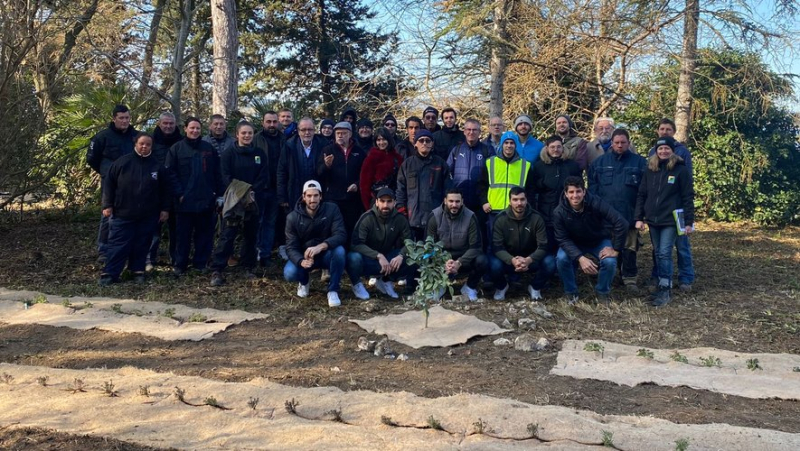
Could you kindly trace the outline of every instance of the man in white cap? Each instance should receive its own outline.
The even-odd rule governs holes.
[[[518,154],[527,161],[532,164],[538,160],[540,153],[544,146],[543,143],[531,135],[532,127],[533,126],[531,118],[527,115],[522,114],[517,117],[514,122],[515,132],[514,139],[516,143],[516,149]]]
[[[329,270],[330,274],[327,291],[328,306],[337,307],[341,305],[339,295],[340,281],[344,272],[346,254],[344,247],[347,237],[342,216],[337,206],[330,202],[322,202],[321,187],[318,181],[310,180],[303,185],[303,192],[294,209],[288,216],[286,222],[286,249],[289,258],[284,268],[284,276],[287,281],[299,283],[296,295],[302,298],[309,296],[309,272],[317,267]]]

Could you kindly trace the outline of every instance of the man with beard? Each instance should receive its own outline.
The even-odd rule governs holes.
[[[588,165],[592,164],[594,160],[608,152],[611,147],[611,136],[615,128],[615,124],[613,118],[603,117],[595,120],[593,130],[595,138],[587,146],[587,159]]]
[[[433,134],[434,146],[433,153],[444,160],[447,159],[454,147],[458,146],[466,140],[464,134],[459,128],[457,122],[457,116],[456,112],[453,108],[447,107],[441,112],[444,125],[441,129]]]
[[[316,165],[317,159],[325,145],[324,140],[320,137],[315,135],[315,125],[313,119],[305,117],[298,122],[298,135],[286,141],[285,148],[279,160],[277,175],[277,196],[279,204],[286,212],[290,211],[290,205],[294,205],[301,196],[304,183],[316,178]]]
[[[587,169],[588,161],[587,148],[588,142],[582,138],[578,136],[571,118],[566,114],[561,114],[556,119],[555,124],[556,134],[562,138],[564,151],[563,158],[567,160],[574,160],[582,171]]]
[[[361,167],[366,156],[366,152],[357,147],[352,138],[352,131],[349,122],[338,122],[334,129],[335,143],[325,147],[317,158],[317,173],[323,185],[323,194],[327,200],[336,204],[341,211],[347,233],[351,235],[356,223],[363,212],[363,208],[358,190]]]
[[[427,236],[432,236],[435,242],[443,242],[445,250],[451,254],[451,259],[446,262],[444,269],[451,279],[463,275],[468,275],[468,279],[461,289],[461,294],[465,296],[471,301],[477,301],[478,297],[477,289],[480,280],[487,271],[488,267],[488,260],[482,252],[482,248],[480,227],[473,211],[464,206],[462,192],[457,188],[452,188],[447,191],[443,204],[433,210],[427,229]],[[444,293],[439,293],[438,299]]]
[[[492,247],[494,254],[490,256],[491,278],[496,289],[493,300],[504,301],[509,286],[506,278],[507,274],[519,274],[531,272],[538,274],[546,269],[541,267],[547,253],[548,243],[545,223],[541,216],[528,203],[525,191],[522,187],[514,186],[509,190],[509,207],[498,215],[493,228]],[[541,299],[540,291],[547,279],[536,277],[528,284],[528,292],[532,301]]]
[[[263,199],[263,205],[259,205],[260,217],[258,244],[259,253],[258,257],[260,266],[265,267],[269,266],[272,251],[276,235],[276,230],[284,230],[278,223],[280,218],[285,217],[278,214],[277,183],[277,177],[278,163],[284,151],[286,139],[284,134],[279,131],[279,115],[273,111],[268,111],[263,115],[262,130],[254,138],[254,145],[267,155],[267,162],[270,175],[270,181]]]
[[[365,156],[372,147],[374,138],[373,135],[373,131],[374,125],[372,121],[367,118],[360,118],[355,127],[357,131],[357,135],[354,141],[357,148],[360,149]]]
[[[516,144],[517,153],[525,160],[532,164],[536,162],[544,145],[543,143],[531,135],[532,127],[532,121],[529,116],[524,114],[518,116],[515,120],[515,132],[514,137]]]
[[[176,120],[174,115],[169,112],[161,113],[153,134],[153,139],[152,156],[163,165],[165,164],[168,152],[172,146],[184,138],[176,126]],[[155,230],[146,261],[146,271],[150,272],[157,263],[162,231],[162,226],[158,226]],[[177,244],[176,233],[176,216],[174,211],[171,211],[167,223],[169,243],[168,248],[170,259],[170,264],[174,266],[176,255]]]
[[[282,131],[286,140],[288,140],[296,136],[298,132],[298,123],[294,122],[293,118],[293,114],[291,110],[287,108],[282,108],[278,113],[278,118],[280,126],[280,130]]]
[[[423,128],[423,123],[421,119],[415,116],[411,116],[405,120],[405,127],[407,136],[404,140],[397,144],[396,150],[404,160],[416,153],[415,146],[416,133]]]
[[[501,148],[502,144],[500,140],[502,135],[506,131],[502,117],[498,116],[492,116],[489,121],[489,135],[482,141],[491,147],[496,154],[502,152]]]
[[[351,126],[352,130],[357,131],[356,125],[358,120],[358,114],[354,108],[347,108],[340,116],[339,122],[348,122]]]
[[[437,109],[432,106],[428,106],[423,112],[423,123],[425,128],[432,134],[442,129],[438,123],[439,113]]]
[[[203,141],[209,142],[221,158],[227,148],[233,144],[234,140],[226,131],[226,125],[227,125],[225,117],[219,114],[215,114],[210,117],[209,128],[209,134],[203,137]]]
[[[398,125],[397,120],[393,114],[387,113],[383,120],[383,126],[388,132],[393,141],[393,144],[396,145],[398,144],[399,138],[397,135],[397,129]]]
[[[86,158],[89,166],[101,176],[101,193],[104,188],[104,181],[113,162],[120,157],[134,152],[134,137],[139,133],[130,125],[131,119],[130,111],[126,105],[116,105],[112,112],[112,122],[104,129],[99,132],[91,139]],[[106,263],[106,249],[108,245],[109,223],[110,215],[102,214],[100,223],[97,242],[99,258],[97,262]],[[152,150],[148,148],[148,156]]]
[[[433,142],[431,133],[424,128],[416,133],[416,154],[403,161],[397,179],[397,208],[400,213],[408,217],[414,239],[418,240],[424,237],[431,211],[439,205],[444,197],[445,181],[449,178],[449,174],[446,163],[443,159],[432,153]]]
[[[400,298],[390,280],[406,279],[408,283],[407,289],[412,292],[416,287],[415,278],[416,266],[409,266],[404,262],[407,251],[404,240],[412,238],[408,222],[395,208],[395,194],[390,188],[383,188],[377,194],[375,205],[361,216],[352,235],[351,251],[347,255],[347,271],[353,285],[352,290],[357,299],[368,300],[370,296],[362,281],[363,276],[381,276],[376,280],[375,288],[380,292],[394,299]]]
[[[327,296],[329,308],[341,306],[339,295],[340,281],[344,272],[346,255],[344,247],[347,237],[342,216],[335,204],[328,202],[322,202],[320,182],[310,180],[304,184],[302,198],[298,200],[294,210],[287,216],[285,232],[287,240],[286,250],[289,258],[284,269],[284,278],[291,282],[299,282],[297,295],[302,298],[309,296],[309,272],[317,267],[329,270],[330,277],[328,281]]]

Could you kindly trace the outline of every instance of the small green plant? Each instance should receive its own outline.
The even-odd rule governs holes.
[[[83,380],[79,378],[75,378],[70,388],[73,394],[76,393],[81,392],[85,392],[85,385]]]
[[[70,307],[72,306],[71,302],[67,299],[63,299],[61,305],[65,307]]]
[[[597,352],[601,353],[601,358],[605,357],[604,356],[604,347],[602,344],[594,342],[587,342],[584,347],[584,351],[591,352]]]
[[[178,400],[185,403],[185,390],[181,388],[176,386],[174,394]]]
[[[341,409],[333,409],[324,413],[326,414],[324,415],[328,415],[332,416],[331,421],[342,423],[345,423],[341,415]]]
[[[138,389],[138,392],[140,396],[142,396],[149,397],[150,395],[149,386],[145,385],[140,385]]]
[[[800,367],[793,367],[792,371],[795,372],[800,372]]]
[[[86,301],[88,302],[84,302],[83,308],[91,308],[93,307],[93,303]]]
[[[216,399],[214,398],[216,397],[209,396],[204,400],[204,404],[213,407],[220,407],[220,405]]]
[[[688,364],[689,362],[687,357],[681,354],[676,350],[670,356],[671,360],[681,363]]]
[[[603,430],[602,431],[602,445],[606,447],[614,447],[613,440],[613,433],[609,431]]]
[[[168,308],[164,310],[163,316],[169,318],[173,318],[175,315],[175,309],[173,308]]]
[[[432,416],[429,416],[427,420],[427,424],[430,429],[439,430],[443,430],[443,428],[440,422],[431,415]]]
[[[203,315],[198,312],[195,312],[197,313],[193,313],[188,319],[188,322],[205,322],[207,319],[207,317]]]
[[[9,384],[9,385],[13,382],[14,378],[12,375],[4,372],[2,375],[2,380],[5,384]]]
[[[539,424],[529,423],[527,426],[527,430],[531,438],[538,438],[539,426]]]
[[[383,415],[381,417],[381,423],[385,425],[393,427],[397,427],[398,425],[397,423],[393,421],[390,417]]]
[[[110,397],[117,397],[118,395],[117,391],[115,389],[115,385],[113,384],[113,380],[110,380],[103,383],[103,392]]]
[[[689,446],[689,440],[685,438],[681,438],[681,439],[676,440],[675,445],[676,445],[675,450],[676,451],[684,451],[688,450]]]
[[[706,367],[721,367],[722,361],[718,358],[712,355],[708,357],[700,357],[699,359],[702,365]]]
[[[641,357],[646,358],[651,360],[654,359],[654,353],[648,349],[642,348],[638,350],[637,355],[639,357]]]
[[[33,298],[32,303],[33,304],[48,303],[48,300],[46,296],[42,294],[39,294]]]
[[[291,414],[298,415],[296,408],[296,407],[300,405],[299,401],[297,401],[293,398],[290,400],[285,401],[285,408],[287,412]]]
[[[474,422],[473,425],[475,433],[478,434],[492,433],[493,431],[489,428],[488,423],[479,418],[478,421]]]
[[[118,303],[116,303],[111,305],[111,310],[116,313],[122,314],[124,313],[122,310],[122,305]]]
[[[764,369],[760,366],[759,361],[756,357],[752,359],[748,359],[746,362],[747,366],[748,369],[752,371],[758,370],[762,370]]]
[[[451,259],[450,253],[445,250],[442,242],[434,242],[433,237],[429,236],[423,241],[404,240],[407,253],[406,263],[410,265],[417,265],[419,270],[419,282],[413,296],[415,306],[420,307],[425,319],[425,328],[428,328],[429,310],[430,304],[439,301],[438,297],[448,290],[452,296],[453,290],[449,276],[445,270],[446,262]]]
[[[45,376],[40,376],[36,379],[38,384],[46,388],[49,378],[46,374]]]
[[[256,398],[250,397],[249,401],[247,403],[248,407],[252,409],[252,410],[256,410],[259,402],[259,398]]]

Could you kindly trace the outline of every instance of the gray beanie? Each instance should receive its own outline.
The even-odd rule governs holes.
[[[515,128],[521,123],[526,123],[530,126],[532,127],[533,126],[531,118],[527,115],[523,114],[517,117],[514,122],[514,126]]]

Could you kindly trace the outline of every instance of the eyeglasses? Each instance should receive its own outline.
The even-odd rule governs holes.
[[[474,132],[476,133],[480,131],[479,129],[470,128],[466,128],[465,127],[464,132]]]
[[[437,116],[432,115],[428,115],[423,117],[426,119],[428,119],[433,120],[437,118]]]
[[[314,129],[302,128],[298,130],[301,132],[306,133],[310,132],[314,132]]]
[[[427,138],[421,138],[416,141],[419,142],[423,144],[429,144],[433,142],[431,139]]]
[[[396,123],[388,122],[383,124],[385,125],[383,126],[388,127],[397,127]]]

